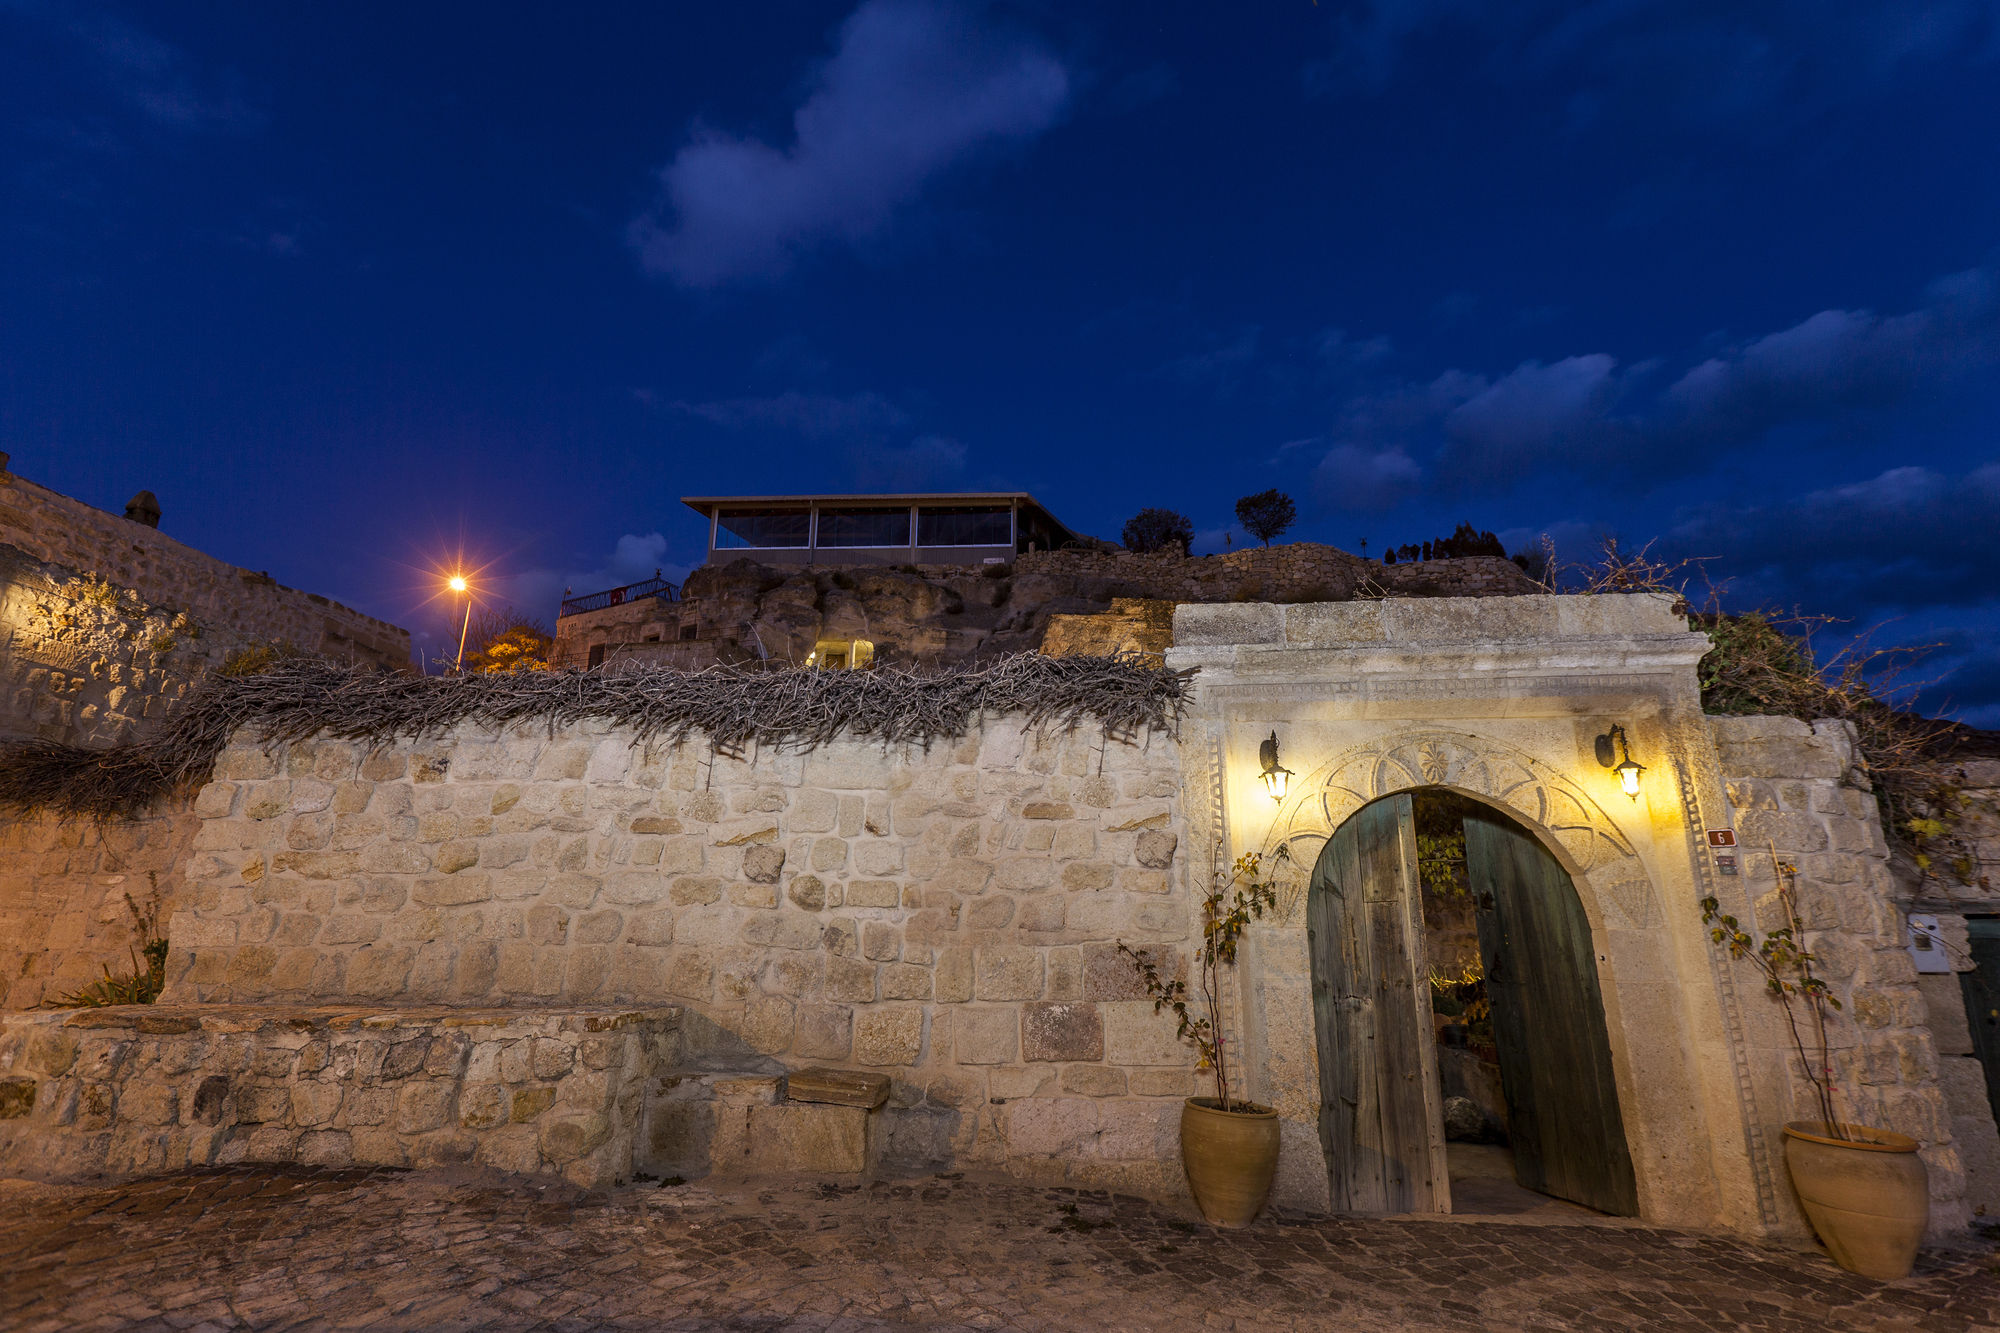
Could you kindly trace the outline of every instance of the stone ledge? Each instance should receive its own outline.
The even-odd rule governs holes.
[[[516,1172],[558,1175],[586,1188],[628,1179],[650,1084],[681,1057],[680,1009],[601,1006],[536,1009],[350,1006],[166,1005],[0,1015],[0,1174],[62,1179],[143,1174],[238,1162],[425,1167],[470,1162]]]

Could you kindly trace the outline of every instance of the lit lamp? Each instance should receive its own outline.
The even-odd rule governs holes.
[[[1274,730],[1269,738],[1261,744],[1260,751],[1261,774],[1260,780],[1274,801],[1282,801],[1287,793],[1289,779],[1293,773],[1280,765],[1277,736]]]
[[[463,653],[469,628],[470,602],[468,580],[461,574],[455,574],[448,579],[448,586],[454,594],[465,596],[466,600],[464,620],[462,624],[461,635],[454,671],[462,671]]]
[[[1630,757],[1627,737],[1621,725],[1614,724],[1609,730],[1595,739],[1596,757],[1602,766],[1613,770],[1619,779],[1622,790],[1635,801],[1639,795],[1641,775],[1646,769]]]

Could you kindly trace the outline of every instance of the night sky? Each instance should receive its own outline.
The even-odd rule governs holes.
[[[1580,559],[1602,533],[1711,561],[1738,604],[1793,604],[1883,627],[1881,641],[1940,640],[1930,705],[2000,726],[2000,6],[1995,0],[1751,3],[1669,0],[976,6],[917,0],[737,5],[0,4],[0,442],[18,473],[110,510],[152,488],[170,535],[414,629],[424,650],[446,638],[432,572],[465,551],[492,595],[553,621],[556,600],[698,561],[703,531],[679,495],[873,489],[1030,489],[1073,527],[1111,538],[1140,506],[1176,507],[1220,550],[1237,496],[1278,485],[1300,501],[1297,537],[1370,550],[1441,535],[1461,520]]]

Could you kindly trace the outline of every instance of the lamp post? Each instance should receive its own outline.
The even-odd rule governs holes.
[[[470,605],[469,584],[464,576],[455,574],[449,578],[448,585],[452,592],[465,597],[465,609],[454,672],[462,672],[464,648],[469,627]]]

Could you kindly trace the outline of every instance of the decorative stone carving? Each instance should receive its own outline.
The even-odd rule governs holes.
[[[1659,924],[1651,883],[1631,844],[1597,803],[1569,780],[1527,756],[1491,741],[1426,729],[1393,734],[1350,749],[1311,771],[1283,804],[1262,849],[1268,860],[1283,843],[1290,851],[1290,868],[1280,872],[1278,923],[1302,924],[1304,895],[1311,869],[1325,840],[1359,808],[1383,796],[1423,786],[1443,786],[1474,796],[1517,816],[1555,841],[1576,877],[1587,880],[1608,927],[1636,929]]]

